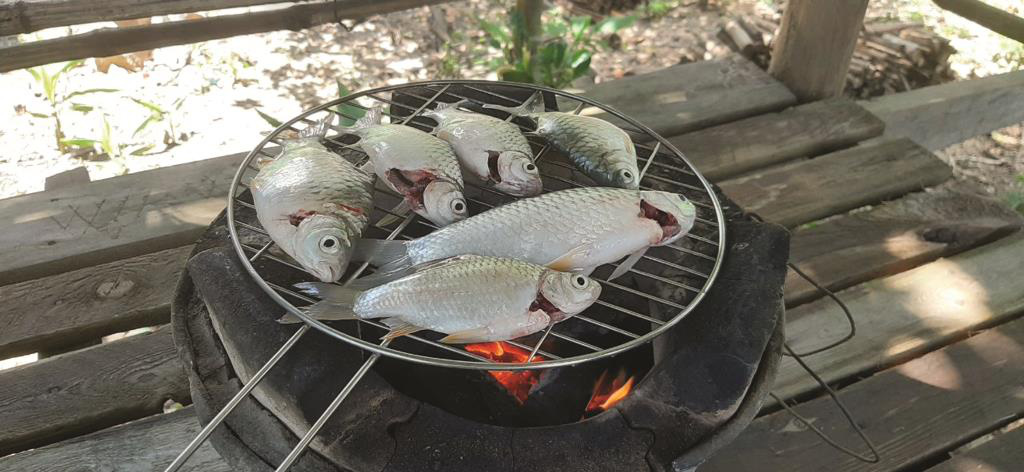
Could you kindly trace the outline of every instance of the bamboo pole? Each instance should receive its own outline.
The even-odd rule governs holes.
[[[937,6],[965,18],[1001,35],[1019,42],[1024,43],[1024,19],[986,4],[977,0],[933,0]]]

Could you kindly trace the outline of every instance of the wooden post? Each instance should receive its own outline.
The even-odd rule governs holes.
[[[812,101],[841,95],[847,71],[865,15],[868,0],[790,0],[786,7],[769,70],[770,74],[782,82],[803,102]]]

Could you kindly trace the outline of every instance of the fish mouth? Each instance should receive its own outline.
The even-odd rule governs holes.
[[[662,236],[657,244],[662,244],[675,238],[682,230],[682,228],[675,216],[667,212],[661,210],[641,199],[641,217],[656,221],[662,229]]]
[[[540,310],[549,316],[552,323],[556,323],[564,320],[569,317],[567,314],[560,310],[546,298],[543,294],[538,292],[536,298],[529,308],[529,312]]]

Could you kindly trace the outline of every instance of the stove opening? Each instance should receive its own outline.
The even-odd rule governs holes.
[[[617,375],[613,376],[609,374],[609,369],[602,372],[595,383],[591,397],[584,411],[584,418],[594,416],[613,407],[627,397],[633,388],[635,377],[627,375],[625,368],[620,368]]]
[[[523,370],[519,371],[487,371],[520,405],[525,403],[532,387],[538,384],[540,375],[538,371]],[[505,342],[491,342],[487,343],[471,344],[464,346],[467,351],[480,355],[496,362],[511,363],[522,363],[528,361],[530,352],[526,350]],[[531,362],[539,362],[545,360],[542,356],[537,355]]]

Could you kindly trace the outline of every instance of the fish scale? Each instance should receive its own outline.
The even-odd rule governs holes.
[[[358,144],[373,159],[375,167],[386,170],[393,168],[404,170],[420,170],[427,164],[435,169],[440,176],[463,187],[463,181],[457,158],[448,143],[420,130],[405,125],[383,124],[368,127],[356,132],[362,139]]]

